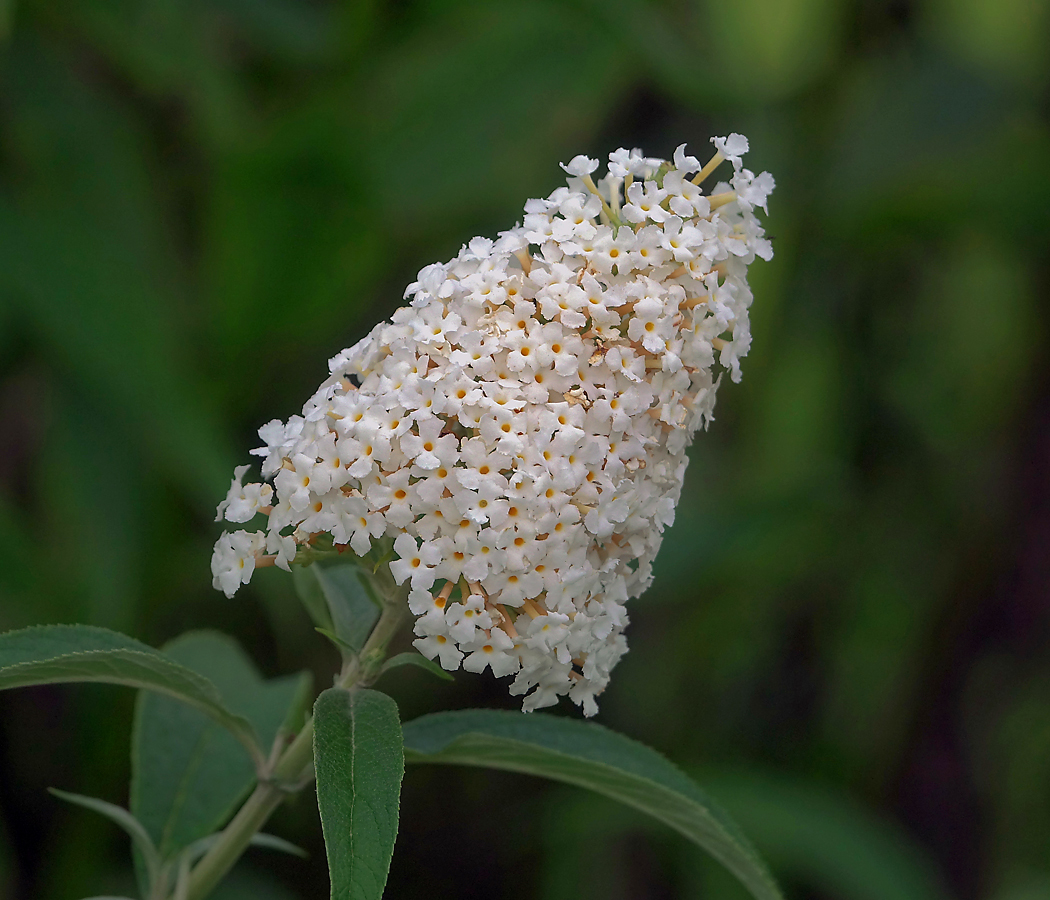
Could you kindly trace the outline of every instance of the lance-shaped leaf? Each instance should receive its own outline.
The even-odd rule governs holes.
[[[309,858],[308,852],[302,848],[286,840],[271,834],[260,832],[252,836],[249,841],[250,846],[284,853],[303,859]],[[191,864],[195,863],[209,851],[221,837],[221,831],[196,841],[185,849],[185,853]]]
[[[594,723],[545,715],[488,710],[467,710],[428,715],[404,724],[405,761],[482,766],[540,776],[586,788],[651,814],[695,842],[730,869],[758,900],[781,900],[781,895],[770,873],[734,823],[696,784],[658,752]]]
[[[380,672],[382,674],[392,669],[408,665],[420,668],[445,681],[454,681],[453,676],[431,660],[414,651],[408,651],[394,656],[384,663]]]
[[[132,743],[131,809],[146,828],[165,859],[170,859],[185,847],[219,829],[257,780],[253,761],[229,735],[201,713],[164,697],[143,692],[138,697]],[[249,720],[266,748],[271,745],[290,712],[301,702],[311,683],[306,674],[265,681],[236,640],[217,632],[199,631],[183,634],[164,647],[164,654],[214,683],[225,704]]]
[[[315,763],[318,801],[330,873],[332,900],[381,900],[397,834],[401,782],[404,768],[401,728],[396,703],[386,695],[376,691],[360,689],[352,692],[333,687],[321,694],[315,705]]]
[[[99,799],[51,788],[50,792],[55,796],[70,803],[84,807],[106,817],[123,829],[131,838],[136,849],[143,857],[149,876],[149,885],[154,884],[160,875],[161,861],[154,843],[140,822],[128,811],[119,806]]]
[[[91,682],[118,684],[152,691],[172,697],[200,710],[232,733],[254,759],[261,759],[261,752],[251,722],[227,708],[214,684],[154,649],[130,637],[105,629],[82,625],[53,625],[34,627],[0,635],[0,689],[55,683]]]

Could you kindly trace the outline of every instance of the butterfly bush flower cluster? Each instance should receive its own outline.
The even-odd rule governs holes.
[[[737,134],[713,139],[717,151],[705,166],[679,146],[671,161],[647,158],[637,150],[611,153],[607,174],[595,183],[596,160],[579,155],[564,167],[570,178],[546,199],[527,202],[523,223],[491,240],[475,237],[450,263],[427,266],[405,293],[410,303],[330,362],[331,374],[297,416],[261,427],[262,483],[243,483],[248,467],[240,467],[218,517],[239,524],[265,514],[266,530],[224,533],[211,560],[215,586],[231,596],[259,565],[287,566],[321,537],[361,557],[392,540],[389,568],[396,582],[407,587],[418,651],[446,668],[515,676],[510,688],[529,710],[554,704],[565,693],[591,716],[611,670],[625,652],[626,602],[647,589],[664,528],[673,522],[693,434],[711,420],[721,370],[740,380],[740,361],[750,348],[748,266],[756,256],[769,260],[773,251],[754,212],[765,207],[774,179],[742,167],[747,140]],[[726,159],[733,165],[733,176],[704,195],[699,184]]]

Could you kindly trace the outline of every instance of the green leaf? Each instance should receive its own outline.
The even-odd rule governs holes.
[[[148,874],[150,886],[155,884],[160,872],[160,859],[155,845],[143,826],[128,810],[114,804],[95,798],[50,788],[49,792],[55,796],[70,803],[89,809],[106,817],[123,829],[131,838],[134,846],[144,859]]]
[[[380,671],[380,675],[391,669],[407,665],[417,666],[445,681],[454,681],[453,676],[431,660],[424,657],[418,653],[409,651],[395,655],[386,662]]]
[[[333,622],[333,629],[337,636],[356,650],[363,646],[380,614],[380,607],[370,593],[357,564],[341,564],[311,567],[325,597]]]
[[[298,845],[274,835],[266,833],[257,833],[250,839],[250,845],[261,848],[284,853],[304,859],[309,858],[309,853]]]
[[[189,881],[191,870],[191,865],[189,860],[186,856],[182,856],[177,860],[175,868],[175,884],[171,900],[189,900]]]
[[[138,697],[132,743],[131,808],[157,844],[163,858],[169,859],[193,842],[219,830],[256,781],[256,766],[235,741],[198,711],[177,704],[166,698],[144,693]],[[292,710],[301,709],[302,699],[309,688],[309,676],[301,675],[265,681],[235,640],[217,632],[200,631],[182,635],[165,646],[164,653],[214,683],[226,704],[249,720],[266,747],[272,743]]]
[[[337,625],[343,620],[346,626],[360,635],[355,642],[362,646],[383,609],[383,603],[376,594],[375,582],[362,565],[356,563],[352,565],[326,565],[319,569],[318,576],[326,593]],[[373,577],[379,567],[378,564],[369,568]]]
[[[199,710],[229,731],[247,750],[254,759],[262,759],[254,730],[249,720],[230,711],[224,704],[214,684],[160,652],[127,636],[105,629],[82,625],[52,625],[35,627],[0,635],[0,689],[55,683],[91,682],[118,684],[148,690],[174,698]]]
[[[315,627],[315,631],[321,634],[325,637],[345,656],[352,655],[356,652],[356,648],[354,648],[332,631],[321,627]]]
[[[352,692],[334,687],[322,693],[315,704],[315,761],[318,801],[330,873],[333,900],[381,900],[397,835],[400,788],[404,770],[401,728],[396,703],[385,694],[363,688]]]
[[[346,646],[355,652],[362,647],[380,615],[380,608],[369,590],[360,566],[355,563],[330,564],[314,563],[305,567],[293,566],[293,578],[298,595],[321,633],[330,638],[343,651]]]
[[[257,833],[250,838],[249,845],[285,853],[305,859],[309,857],[308,852],[296,845],[282,838],[266,833]],[[194,842],[184,851],[191,864],[195,862],[209,851],[221,836],[221,832],[217,832]]]
[[[334,627],[324,594],[318,581],[314,570],[318,564],[305,566],[296,565],[291,567],[293,584],[297,595],[313,622],[321,632],[333,632]]]
[[[296,735],[303,727],[311,711],[312,704],[315,698],[313,676],[310,671],[303,671],[295,675],[270,681],[269,684],[274,685],[286,679],[295,682],[295,689],[292,693],[290,704],[286,708],[285,716],[280,726],[279,732],[286,735]]]
[[[657,752],[597,724],[539,714],[524,715],[506,711],[470,710],[428,715],[404,724],[405,761],[482,766],[535,775],[584,787],[648,813],[697,843],[734,873],[757,900],[781,900],[781,894],[764,864],[733,822],[687,776]]]

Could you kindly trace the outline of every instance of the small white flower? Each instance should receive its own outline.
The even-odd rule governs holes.
[[[463,603],[454,603],[449,605],[445,613],[445,620],[449,627],[449,635],[459,644],[469,644],[474,640],[479,629],[486,630],[491,629],[493,622],[492,616],[485,606],[484,597],[471,593]]]
[[[741,157],[750,150],[747,138],[737,133],[732,133],[726,137],[712,137],[711,141],[719,152],[738,169],[741,164]]]
[[[685,219],[708,215],[710,211],[710,205],[707,197],[703,195],[700,187],[679,172],[669,172],[664,179],[663,186],[668,191],[669,197],[668,203],[672,212]]]
[[[623,206],[623,217],[634,223],[642,223],[649,221],[660,223],[667,220],[669,213],[660,206],[668,195],[668,191],[659,187],[655,181],[647,181],[643,183],[635,182],[629,187],[627,193],[628,202]]]
[[[414,631],[421,637],[413,641],[413,645],[428,659],[437,658],[442,668],[452,672],[458,669],[464,654],[450,637],[443,617],[427,615],[417,619]]]
[[[488,666],[496,677],[513,674],[519,670],[521,665],[519,657],[514,651],[515,647],[514,641],[500,628],[492,628],[486,632],[464,646],[470,653],[462,662],[463,670],[480,673]]]
[[[211,568],[213,576],[213,587],[224,592],[227,597],[232,597],[241,584],[248,584],[255,568],[256,556],[265,550],[267,535],[263,532],[250,533],[245,531],[237,531],[232,533],[224,533],[215,545],[211,562]]]
[[[673,160],[674,168],[679,175],[687,175],[699,171],[701,167],[699,160],[695,157],[685,153],[686,144],[683,143],[677,147],[673,155]]]
[[[315,475],[316,459],[300,452],[295,454],[292,459],[285,458],[285,463],[277,474],[274,483],[279,495],[288,500],[294,510],[300,511],[305,510],[310,504],[313,492],[319,490],[326,491],[329,485],[325,478],[326,473],[322,472],[319,476]]]
[[[754,207],[758,207],[767,212],[768,197],[772,192],[775,186],[774,178],[767,171],[756,176],[749,169],[743,169],[735,174],[731,182],[738,198],[737,202],[745,209],[749,210]]]
[[[246,465],[235,468],[235,475],[226,498],[218,505],[215,522],[225,520],[236,523],[246,523],[271,502],[274,489],[267,483],[242,485],[242,479],[250,467]]]
[[[562,169],[567,173],[573,176],[580,177],[588,175],[596,170],[598,166],[598,160],[589,158],[584,155],[577,155],[567,164],[560,164]]]
[[[623,178],[629,175],[634,176],[643,176],[659,165],[659,160],[652,160],[644,157],[640,149],[636,148],[629,151],[621,148],[609,154],[609,171],[614,177]]]

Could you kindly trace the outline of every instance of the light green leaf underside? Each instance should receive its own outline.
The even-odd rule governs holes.
[[[314,623],[320,629],[334,633],[334,626],[323,591],[316,578],[314,570],[317,564],[306,566],[295,565],[291,567],[292,579],[296,594]]]
[[[359,564],[343,562],[325,564],[316,562],[306,567],[293,566],[293,577],[296,591],[318,628],[335,635],[337,644],[343,642],[355,651],[362,647],[381,613],[365,584]]]
[[[403,729],[406,762],[483,766],[539,776],[587,788],[652,815],[699,845],[733,872],[757,900],[783,900],[767,868],[727,814],[714,804],[692,780],[656,751],[594,723],[545,715],[487,710],[468,710],[431,714],[404,724]]]
[[[330,641],[340,652],[344,660],[355,654],[357,649],[348,644],[345,640],[341,639],[334,631],[319,626],[314,629]]]
[[[177,663],[160,652],[127,636],[101,628],[82,625],[53,625],[35,627],[0,635],[0,689],[55,683],[91,682],[117,684],[143,689],[172,697],[201,711],[228,730],[253,755],[260,754],[253,727],[249,721],[226,708],[217,689],[211,682]]]
[[[250,842],[251,846],[283,853],[303,859],[309,858],[309,853],[301,847],[280,837],[266,833],[258,833],[252,837]]]
[[[315,705],[315,761],[318,800],[330,872],[332,900],[380,900],[386,882],[397,832],[401,784],[404,768],[401,729],[396,703],[385,694],[370,690],[345,691],[334,687],[321,694]]]
[[[381,673],[407,665],[418,667],[445,681],[454,681],[453,676],[434,662],[413,651],[409,651],[392,656],[382,667]]]
[[[380,615],[381,609],[370,595],[359,566],[354,563],[312,567],[326,599],[331,613],[335,632],[351,646],[358,649],[363,646]]]
[[[305,859],[310,856],[304,849],[286,840],[271,834],[261,832],[252,836],[249,842],[250,846],[284,853]],[[221,831],[193,842],[184,852],[191,863],[195,863],[211,849],[221,836]]]
[[[143,692],[138,697],[132,743],[131,808],[166,858],[220,829],[257,778],[254,762],[228,734],[199,712],[165,697]],[[306,674],[265,681],[236,641],[215,631],[187,632],[164,647],[165,654],[213,683],[227,706],[245,716],[268,748],[289,714],[309,686]]]

